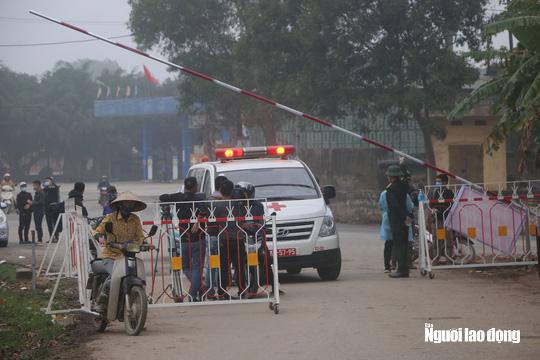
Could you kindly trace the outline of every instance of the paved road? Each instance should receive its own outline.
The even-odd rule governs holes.
[[[377,238],[377,228],[372,226],[351,226],[343,225],[338,227],[341,235],[344,261],[342,274],[338,282],[320,282],[314,270],[307,270],[296,276],[283,275],[280,280],[287,294],[282,297],[281,314],[273,315],[264,304],[242,305],[221,305],[202,307],[151,310],[145,331],[138,337],[127,337],[121,323],[113,324],[108,331],[82,349],[96,359],[130,359],[137,358],[206,360],[214,358],[225,359],[416,359],[536,359],[540,350],[540,281],[532,275],[520,278],[466,271],[439,271],[433,281],[413,273],[410,279],[390,279],[381,271],[382,243]],[[521,344],[428,344],[424,342],[424,325],[431,321],[437,329],[464,328],[487,330],[493,328],[521,330]],[[175,186],[131,186],[136,192],[149,197],[155,191],[159,192]],[[0,249],[0,258],[8,251]],[[20,250],[16,245],[11,251]]]

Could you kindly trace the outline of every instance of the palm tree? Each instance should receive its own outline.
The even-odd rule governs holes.
[[[488,101],[492,101],[491,113],[500,117],[498,122],[492,130],[489,139],[490,146],[489,151],[496,150],[508,135],[514,132],[521,133],[521,142],[518,150],[520,157],[519,171],[523,173],[526,169],[526,160],[531,148],[536,147],[537,158],[540,154],[540,4],[536,0],[511,0],[506,10],[485,26],[485,35],[493,35],[505,31],[512,33],[519,41],[518,45],[513,49],[500,52],[486,51],[480,57],[487,59],[494,57],[499,59],[502,69],[498,76],[474,90],[471,94],[456,106],[449,115],[449,120],[461,117],[478,104]]]

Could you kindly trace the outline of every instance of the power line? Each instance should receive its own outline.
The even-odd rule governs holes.
[[[126,23],[125,21],[113,20],[108,21],[102,20],[72,20],[72,22],[83,24],[87,24],[110,25],[125,25]],[[0,21],[14,22],[31,23],[45,23],[43,20],[31,18],[24,18],[12,17],[0,16]]]
[[[96,39],[86,39],[82,40],[65,41],[57,42],[49,42],[37,43],[15,44],[0,44],[0,47],[29,47],[40,46],[61,45],[65,44],[82,43],[95,41],[99,41]],[[127,35],[114,36],[110,38],[112,39],[127,38],[132,36],[134,34],[129,34]]]

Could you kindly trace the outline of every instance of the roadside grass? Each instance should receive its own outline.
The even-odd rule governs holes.
[[[8,264],[0,264],[0,359],[50,359],[54,354],[55,346],[71,343],[71,338],[66,328],[52,323],[51,317],[40,310],[47,305],[49,295],[42,290],[31,290],[30,285],[16,280],[16,266]],[[29,288],[25,290],[20,288],[25,286]],[[60,301],[65,301],[60,294]]]

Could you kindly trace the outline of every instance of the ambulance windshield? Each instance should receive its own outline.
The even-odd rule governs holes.
[[[251,169],[223,172],[222,174],[234,183],[242,181],[252,183],[255,187],[255,198],[265,198],[270,201],[304,200],[309,199],[315,199],[320,197],[318,187],[305,168],[265,168],[261,169]]]

